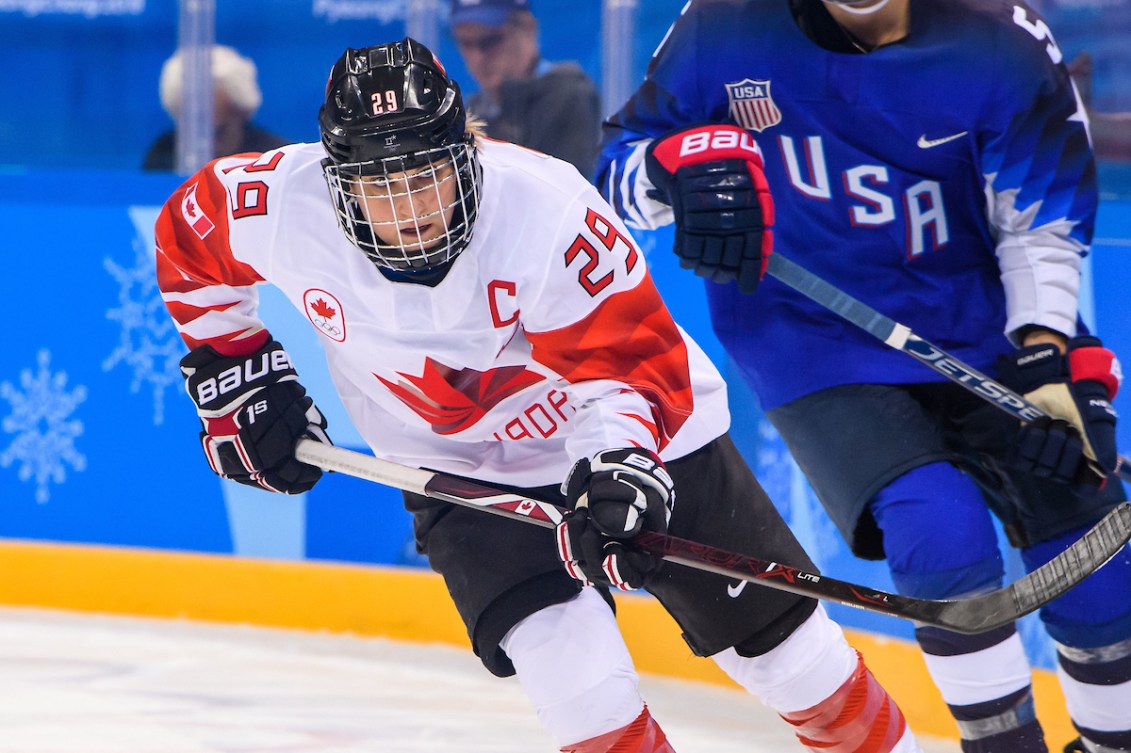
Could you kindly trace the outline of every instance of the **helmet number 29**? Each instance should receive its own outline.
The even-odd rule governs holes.
[[[372,115],[379,115],[396,112],[399,109],[397,92],[394,90],[387,90],[383,92],[375,92],[371,93]]]

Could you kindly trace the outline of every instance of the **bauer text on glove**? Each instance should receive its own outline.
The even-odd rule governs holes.
[[[271,491],[293,494],[308,491],[321,477],[321,469],[298,461],[295,457],[295,442],[304,437],[331,443],[325,432],[326,421],[300,383],[288,356],[278,342],[269,339],[260,349],[247,356],[223,356],[210,346],[199,346],[183,358],[181,364],[188,392],[196,405],[203,429],[200,436],[205,454],[213,470],[220,476]]]

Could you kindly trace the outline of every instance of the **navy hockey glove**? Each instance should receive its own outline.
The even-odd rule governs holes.
[[[651,196],[670,205],[673,209],[675,225],[674,251],[680,258],[681,266],[717,283],[736,281],[742,293],[752,294],[764,275],[772,248],[773,202],[764,173],[761,152],[747,131],[732,125],[706,125],[679,131],[655,140],[648,148],[645,159],[647,176],[657,189]]]
[[[1065,483],[1086,480],[1101,484],[1117,468],[1116,413],[1111,403],[1118,389],[1122,376],[1119,362],[1111,351],[1103,347],[1099,339],[1092,336],[1079,336],[1068,341],[1066,354],[1061,354],[1055,344],[1040,344],[1019,348],[1012,356],[1002,356],[1000,367],[1001,380],[1050,415],[1023,425],[1009,454],[1009,462],[1018,469]]]
[[[321,477],[321,469],[298,461],[294,456],[297,439],[307,437],[329,444],[325,420],[303,388],[286,352],[278,342],[270,339],[257,352],[244,356],[225,357],[209,346],[197,347],[180,361],[189,394],[195,403],[203,428],[200,436],[205,454],[214,472],[225,478],[271,491],[293,494],[309,491]]]
[[[643,531],[665,533],[674,501],[673,483],[662,462],[655,454],[639,448],[604,450],[591,459],[584,459],[576,463],[563,486],[571,509],[563,518],[556,531],[559,555],[571,575],[578,580],[629,590],[643,587],[662,565],[662,558],[631,549],[630,540]]]

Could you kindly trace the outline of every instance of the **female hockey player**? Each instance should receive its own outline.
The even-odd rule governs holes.
[[[1096,175],[1084,113],[1049,27],[1025,2],[1007,0],[752,0],[741,2],[692,1],[674,25],[637,92],[609,121],[597,181],[615,208],[635,228],[675,223],[675,249],[685,266],[719,284],[707,285],[713,326],[852,550],[863,559],[886,559],[899,592],[921,598],[952,598],[1000,586],[1004,573],[991,511],[999,517],[1027,567],[1033,570],[1064,549],[1124,497],[1117,478],[1102,479],[1116,468],[1114,395],[1119,383],[1118,361],[1099,341],[1077,325],[1080,262],[1090,243],[1097,202]],[[1062,689],[1087,752],[1131,750],[1131,556],[1123,554],[1040,615],[1058,650]],[[916,633],[930,672],[956,719],[966,753],[1043,753],[1048,748],[1034,710],[1031,673],[1017,630],[1009,625],[975,636],[922,626]],[[1019,432],[1017,421],[774,279],[761,281],[771,247],[986,373],[1041,402],[1061,421],[1035,421]]]
[[[556,533],[408,494],[419,548],[443,577],[478,656],[493,674],[518,677],[545,728],[565,752],[665,753],[673,749],[638,693],[636,673],[614,619],[607,587],[646,588],[668,608],[695,654],[712,657],[735,680],[785,717],[809,750],[879,753],[919,750],[899,710],[817,602],[756,586],[728,593],[728,579],[666,564],[632,551],[623,541],[645,527],[808,568],[814,568],[730,442],[724,383],[702,352],[672,321],[630,236],[592,186],[570,165],[515,145],[482,139],[466,115],[458,87],[426,46],[407,40],[345,52],[332,68],[319,121],[323,141],[215,160],[186,182],[167,202],[157,222],[158,279],[171,313],[190,351],[181,364],[203,425],[202,443],[213,470],[227,478],[286,494],[306,491],[321,472],[294,459],[294,444],[301,437],[325,438],[325,421],[298,381],[292,363],[257,315],[255,284],[272,282],[305,314],[319,334],[342,403],[376,455],[399,463],[449,472],[567,503],[575,509]]]

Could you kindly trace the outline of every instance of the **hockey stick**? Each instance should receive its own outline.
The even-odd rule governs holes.
[[[893,594],[811,573],[786,565],[659,533],[643,533],[632,541],[635,546],[673,563],[809,597],[822,599],[964,633],[979,633],[999,627],[1033,611],[1069,590],[1113,557],[1131,537],[1131,502],[1116,507],[1073,545],[1041,567],[1004,588],[981,595],[951,600],[920,599]],[[303,438],[296,447],[296,457],[302,462],[436,499],[551,528],[561,520],[564,508],[447,474],[403,466],[368,455]]]
[[[781,282],[861,328],[891,347],[908,354],[939,373],[1020,420],[1029,421],[1048,414],[1040,408],[1009,388],[997,382],[915,334],[910,328],[882,314],[778,253],[773,253],[768,258],[767,273]],[[1115,474],[1131,482],[1131,460],[1119,454]]]

